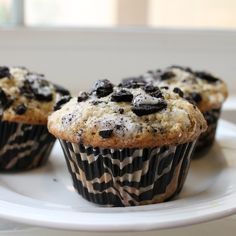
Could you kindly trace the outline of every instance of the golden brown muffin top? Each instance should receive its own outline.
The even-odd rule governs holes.
[[[61,87],[53,84],[46,80],[44,75],[32,72],[27,69],[23,67],[0,67],[0,116],[2,121],[20,122],[30,124],[47,124],[47,120],[48,116],[53,110],[56,100],[63,95],[69,94],[69,92]]]
[[[179,89],[184,92],[186,98],[193,100],[201,111],[204,112],[208,111],[212,109],[217,109],[221,108],[222,104],[226,99],[228,95],[227,87],[225,82],[214,75],[208,72],[204,71],[194,71],[188,67],[175,66],[171,66],[163,70],[150,71],[140,77],[147,82],[153,81],[154,84],[161,87],[164,86],[164,87],[168,86],[172,90],[176,89],[177,90]]]
[[[62,107],[58,106],[58,110],[54,112],[49,116],[48,125],[49,132],[58,138],[69,141],[73,143],[81,143],[95,147],[110,148],[133,148],[157,147],[165,145],[174,145],[194,141],[207,127],[206,122],[203,116],[196,106],[190,103],[178,94],[166,89],[161,89],[157,86],[141,84],[134,84],[131,86],[113,86],[109,80],[101,80],[96,82],[90,93],[82,92],[76,97],[65,103]]]

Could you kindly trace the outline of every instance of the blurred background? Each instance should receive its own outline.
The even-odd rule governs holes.
[[[49,27],[114,27],[125,26],[148,27],[169,27],[174,28],[178,27],[187,28],[217,28],[236,29],[236,0],[174,0],[170,1],[164,0],[49,0],[0,0],[0,22],[1,26],[17,26],[36,27],[40,26]]]
[[[236,49],[236,0],[99,0],[0,0],[0,46],[1,64],[12,65],[23,65],[40,72],[45,73],[48,79],[66,85],[76,93],[79,89],[87,89],[95,79],[108,78],[115,82],[127,76],[139,75],[147,70],[177,64],[191,66],[197,69],[206,69],[220,76],[226,80],[232,93],[236,93],[235,73]]]

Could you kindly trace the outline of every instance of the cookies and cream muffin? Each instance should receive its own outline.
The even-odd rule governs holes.
[[[194,71],[187,67],[176,66],[172,66],[163,70],[149,71],[140,77],[123,80],[123,83],[127,83],[129,80],[133,80],[145,83],[150,83],[150,81],[156,85],[164,88],[168,88],[181,95],[191,102],[196,104],[197,106],[203,114],[208,124],[208,128],[206,132],[201,135],[196,146],[196,151],[200,151],[209,146],[213,143],[217,126],[217,122],[219,118],[222,105],[226,99],[228,95],[227,87],[225,82],[216,76],[209,73],[205,71]]]
[[[53,84],[46,80],[44,75],[32,72],[23,67],[6,67],[0,66],[0,130],[1,134],[0,143],[0,170],[20,170],[29,169],[43,164],[47,159],[54,142],[55,138],[47,132],[47,119],[49,114],[53,111],[56,101],[69,92],[61,87]]]
[[[73,181],[75,187],[82,196],[90,201],[103,205],[116,206],[130,206],[162,202],[173,197],[181,190],[188,170],[191,154],[196,140],[207,127],[205,120],[198,108],[184,99],[178,94],[166,89],[161,89],[157,86],[132,83],[127,86],[114,86],[109,80],[98,80],[90,92],[81,92],[78,96],[60,103],[57,110],[48,117],[48,128],[51,133],[60,140]]]

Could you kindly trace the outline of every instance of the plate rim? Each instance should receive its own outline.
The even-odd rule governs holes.
[[[122,211],[115,215],[110,212],[106,213],[105,221],[101,216],[105,216],[103,212],[73,212],[73,215],[77,215],[73,221],[67,220],[62,222],[58,221],[58,215],[57,220],[48,213],[48,217],[42,217],[45,213],[52,212],[52,210],[42,209],[34,207],[17,204],[0,199],[0,217],[9,220],[29,225],[51,228],[57,229],[74,230],[93,232],[124,232],[145,231],[149,231],[163,229],[167,229],[197,224],[215,220],[232,215],[236,213],[236,203],[234,205],[226,207],[220,206],[215,208],[215,211],[211,211],[203,215],[201,214],[189,217],[178,218],[170,222],[153,219],[149,221],[145,220],[144,221],[142,216],[137,217],[137,213],[140,215],[144,215],[148,212],[138,211],[124,212],[130,214],[132,219],[135,218],[135,221],[131,222],[130,220],[127,222],[122,221],[120,216],[124,214]],[[236,130],[236,125],[230,122],[224,120],[220,120],[218,125],[226,125],[230,129]],[[95,222],[90,220],[91,213],[95,219],[96,216],[99,221]],[[71,212],[64,211],[60,211],[60,214],[67,214],[71,215]],[[106,222],[107,217],[115,218]],[[229,197],[228,201],[235,202],[236,201]],[[29,214],[37,210],[33,216]],[[74,221],[78,219],[82,221],[79,223]],[[28,210],[22,214],[20,213],[24,210]],[[137,219],[142,222],[137,223]],[[236,192],[232,196],[236,196]],[[14,206],[17,210],[15,211]]]

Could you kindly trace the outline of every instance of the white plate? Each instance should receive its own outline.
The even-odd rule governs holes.
[[[46,166],[37,170],[23,173],[13,174],[1,174],[0,179],[0,216],[4,218],[23,223],[34,225],[65,229],[92,231],[136,231],[169,228],[199,223],[231,215],[236,213],[236,126],[225,121],[220,121],[217,137],[217,141],[212,149],[204,158],[192,161],[191,169],[184,188],[180,196],[176,199],[169,202],[147,206],[120,208],[109,208],[99,207],[92,204],[83,199],[74,191],[70,177],[67,171],[63,155],[60,147],[58,143],[55,147],[52,154],[50,163]]]

